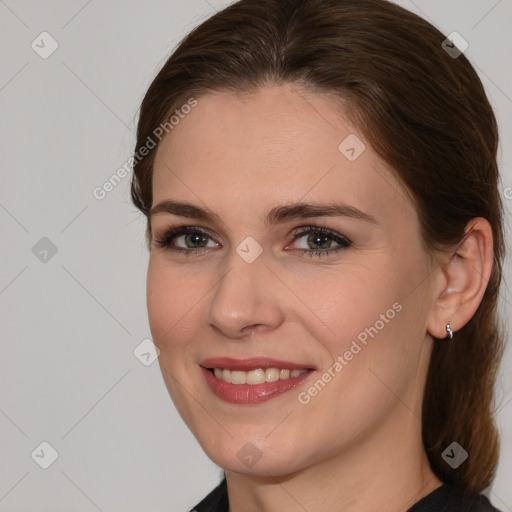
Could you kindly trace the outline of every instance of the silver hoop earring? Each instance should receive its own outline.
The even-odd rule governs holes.
[[[453,339],[454,334],[449,323],[446,326],[446,330],[447,334],[446,339],[451,340]]]

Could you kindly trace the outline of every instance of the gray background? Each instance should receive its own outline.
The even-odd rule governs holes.
[[[0,0],[0,157],[1,169],[0,208],[1,233],[0,300],[2,336],[0,363],[0,511],[19,512],[165,511],[183,511],[194,505],[218,482],[220,470],[205,456],[176,413],[164,385],[157,362],[146,367],[132,352],[143,340],[150,337],[145,299],[147,256],[144,239],[145,218],[129,203],[130,174],[101,201],[92,193],[126,162],[133,148],[137,110],[148,85],[176,43],[198,23],[228,2],[197,0],[108,1]],[[466,53],[480,74],[498,116],[502,139],[500,154],[510,247],[510,216],[512,196],[512,131],[511,0],[404,0],[399,3],[430,20],[446,34],[457,31],[470,43]],[[512,511],[512,383],[509,347],[497,390],[502,450],[498,476],[489,496],[502,511]],[[45,60],[30,45],[44,31],[48,31],[60,46]],[[46,470],[39,466],[51,460],[51,449],[39,446],[44,440],[58,452],[58,459]],[[502,306],[508,322],[510,293],[504,288]],[[47,237],[58,251],[53,256],[48,244]],[[50,39],[45,39],[43,52],[50,48]]]

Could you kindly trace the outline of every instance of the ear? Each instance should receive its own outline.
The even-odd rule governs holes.
[[[436,298],[427,323],[427,330],[433,337],[443,339],[447,337],[446,325],[449,323],[454,333],[462,328],[474,315],[482,299],[490,277],[494,261],[492,228],[486,219],[479,217],[473,219],[467,224],[463,241],[455,250],[447,262],[442,264],[441,270],[444,278],[436,291]]]

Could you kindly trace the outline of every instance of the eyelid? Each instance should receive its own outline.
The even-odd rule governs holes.
[[[349,243],[353,243],[347,236],[340,233],[332,229],[321,226],[314,223],[310,223],[293,229],[291,235],[294,237],[292,241],[293,241],[309,232],[318,232],[330,237],[334,239],[338,238]]]
[[[178,237],[192,233],[198,232],[212,239],[215,243],[219,243],[213,235],[205,228],[193,225],[188,225],[180,224],[178,225],[171,225],[161,230],[160,235],[153,234],[153,241],[156,245],[164,248],[165,249]],[[193,249],[185,249],[177,248],[176,251],[195,250]],[[168,238],[172,239],[166,244]]]
[[[310,256],[325,256],[332,253],[337,253],[353,245],[352,241],[346,236],[334,230],[318,225],[314,222],[310,222],[309,224],[297,227],[292,230],[290,234],[293,237],[290,243],[284,248],[286,249],[298,239],[303,237],[310,233],[320,233],[326,236],[339,245],[338,247],[325,249],[295,249],[295,251]],[[188,248],[172,247],[171,244],[179,237],[192,233],[200,233],[211,239],[214,243],[219,244],[215,236],[212,235],[208,229],[198,226],[181,224],[176,226],[169,226],[163,229],[161,234],[153,237],[153,243],[163,249],[187,255],[191,253],[203,253],[211,248],[206,247],[192,248]]]

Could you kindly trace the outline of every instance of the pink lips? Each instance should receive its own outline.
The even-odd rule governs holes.
[[[207,359],[201,362],[201,370],[209,387],[215,395],[225,401],[240,404],[252,404],[266,401],[294,388],[310,376],[314,371],[310,366],[267,358],[234,359],[224,357]],[[261,368],[272,368],[296,370],[307,369],[308,371],[298,377],[259,384],[232,384],[216,377],[213,373],[212,368],[219,368],[232,370],[249,371]]]

